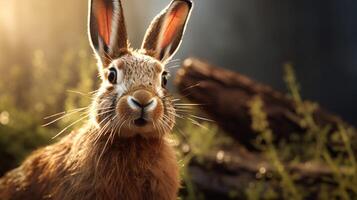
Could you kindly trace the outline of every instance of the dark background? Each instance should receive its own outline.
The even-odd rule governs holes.
[[[259,81],[270,84],[275,88],[283,91],[285,86],[282,80],[282,66],[286,61],[294,64],[304,97],[316,101],[333,112],[339,114],[352,123],[356,124],[357,110],[355,103],[357,99],[357,59],[356,18],[357,2],[351,1],[305,1],[277,0],[259,1],[255,0],[237,1],[223,1],[208,0],[204,1],[197,1],[196,6],[183,48],[184,55],[194,55],[208,60],[216,64],[245,74]]]
[[[288,0],[194,0],[195,6],[181,49],[176,57],[182,60],[189,56],[196,56],[218,65],[247,75],[254,79],[271,85],[278,90],[285,91],[282,65],[287,62],[293,62],[301,85],[303,97],[318,102],[324,107],[340,115],[352,124],[357,124],[357,107],[355,103],[357,99],[357,59],[355,55],[357,50],[357,29],[356,18],[357,2],[350,0],[317,0],[313,1],[303,0],[298,1]],[[40,49],[44,51],[49,63],[53,63],[52,67],[57,67],[58,60],[62,59],[61,55],[68,49],[81,46],[89,50],[86,35],[87,0],[65,0],[61,1],[49,0],[0,0],[0,70],[14,64],[25,65],[30,63],[33,51]],[[153,17],[168,4],[170,0],[123,0],[130,37],[134,47],[139,47],[146,28]]]

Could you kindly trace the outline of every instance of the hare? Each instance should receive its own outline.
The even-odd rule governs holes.
[[[174,150],[165,138],[174,126],[175,116],[175,109],[170,95],[165,87],[167,81],[165,65],[175,53],[180,45],[183,34],[192,9],[192,2],[188,0],[173,0],[153,21],[148,29],[140,50],[133,50],[129,47],[121,0],[91,0],[89,8],[88,32],[90,43],[96,55],[102,84],[92,104],[91,116],[87,124],[80,129],[69,134],[56,143],[36,151],[25,160],[22,165],[6,174],[0,181],[0,199],[59,199],[63,200],[116,199],[125,199],[134,200],[139,199],[166,200],[175,200],[180,186],[179,170]]]

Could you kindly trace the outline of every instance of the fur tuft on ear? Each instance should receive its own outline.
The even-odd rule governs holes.
[[[193,3],[189,0],[173,0],[168,7],[161,12],[157,17],[155,17],[147,31],[142,45],[142,49],[145,49],[148,54],[163,62],[170,59],[176,52],[181,42],[183,34],[189,18],[192,9]]]
[[[91,45],[95,52],[101,60],[104,66],[108,65],[110,60],[114,57],[120,56],[128,47],[127,34],[121,1],[119,0],[90,0],[89,17],[89,36]]]

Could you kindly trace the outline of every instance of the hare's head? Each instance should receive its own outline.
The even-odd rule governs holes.
[[[139,135],[146,137],[159,137],[171,130],[174,124],[175,116],[175,111],[172,100],[165,87],[167,80],[167,73],[165,70],[165,63],[174,55],[180,44],[190,13],[192,5],[191,0],[175,0],[154,19],[146,33],[141,49],[133,51],[129,47],[122,6],[120,0],[91,0],[89,12],[89,38],[98,60],[99,71],[102,79],[102,83],[93,107],[93,117],[96,124],[100,127],[103,132],[115,134],[124,137],[128,137]]]

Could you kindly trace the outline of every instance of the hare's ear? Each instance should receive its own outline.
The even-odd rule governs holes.
[[[155,17],[147,31],[142,45],[142,49],[145,49],[148,54],[152,56],[161,61],[165,61],[171,58],[174,54],[178,48],[181,42],[184,31],[191,12],[192,4],[191,0],[173,0],[167,8],[162,11],[159,15]]]
[[[89,11],[89,36],[91,45],[95,52],[100,58],[104,66],[107,66],[113,58],[118,57],[124,52],[128,49],[127,33],[123,13],[122,5],[120,0],[90,0]]]

